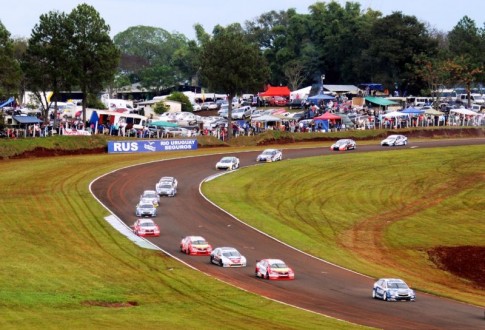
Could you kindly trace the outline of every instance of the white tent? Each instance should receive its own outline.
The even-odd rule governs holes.
[[[252,121],[269,122],[281,122],[282,120],[283,119],[274,116],[268,115],[264,115],[262,116],[257,117],[253,119],[252,120]]]
[[[407,116],[407,115],[408,114],[404,113],[398,111],[395,111],[387,113],[382,117],[389,118],[393,118]]]
[[[459,114],[466,115],[470,115],[474,116],[479,114],[471,110],[465,109],[453,109],[449,111],[452,112]]]
[[[309,95],[311,88],[311,86],[309,86],[304,88],[290,92],[290,99],[293,100],[298,99],[302,100],[307,98]]]

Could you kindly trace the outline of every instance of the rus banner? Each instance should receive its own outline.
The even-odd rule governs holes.
[[[151,152],[171,151],[184,150],[196,150],[198,145],[196,139],[182,139],[178,140],[143,140],[121,141],[108,141],[108,153],[128,153]]]

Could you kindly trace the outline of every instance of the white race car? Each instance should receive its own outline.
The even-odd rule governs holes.
[[[247,265],[246,258],[238,252],[238,250],[232,247],[218,247],[211,252],[210,257],[210,262],[218,265],[222,267],[244,267]]]
[[[402,300],[415,301],[416,297],[415,293],[404,281],[400,279],[388,278],[382,278],[377,281],[374,284],[372,292],[372,297],[381,299],[385,301],[395,301]]]
[[[282,154],[281,150],[275,149],[265,149],[261,154],[257,156],[256,161],[261,162],[268,162],[281,161],[282,159]]]
[[[160,198],[156,191],[152,190],[145,190],[140,197],[140,200],[148,200],[152,202],[154,206],[158,206],[160,201]]]
[[[135,213],[137,217],[149,216],[150,217],[155,217],[157,213],[157,209],[156,208],[150,200],[146,200],[142,199],[136,206],[136,208]]]
[[[239,160],[237,157],[229,156],[225,156],[227,157],[223,157],[218,163],[217,162],[215,168],[217,169],[234,170],[238,168],[239,168],[240,161]]]
[[[408,140],[406,136],[402,135],[390,135],[385,139],[381,141],[381,146],[404,146],[407,144]]]

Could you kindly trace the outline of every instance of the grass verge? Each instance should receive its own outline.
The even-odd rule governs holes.
[[[438,246],[485,246],[485,220],[482,213],[485,208],[485,145],[428,149],[407,149],[398,151],[354,154],[350,153],[291,160],[246,168],[203,184],[203,191],[210,199],[242,220],[302,250],[348,268],[375,277],[393,276],[402,277],[414,287],[429,292],[484,306],[485,292],[467,280],[438,269],[430,260],[427,252]],[[477,267],[483,267],[483,262],[478,261]]]
[[[325,328],[338,329],[363,328],[346,323],[289,307],[234,288],[190,269],[160,253],[139,248],[109,226],[103,219],[108,214],[89,194],[88,185],[96,176],[120,167],[141,162],[184,155],[180,152],[151,155],[100,155],[14,160],[0,161],[0,184],[4,191],[0,208],[2,216],[0,257],[2,261],[0,276],[2,287],[0,291],[0,329],[99,329],[103,328],[124,329],[151,329],[160,327],[166,329],[194,328],[201,329],[306,329]],[[203,153],[199,150],[190,154]]]

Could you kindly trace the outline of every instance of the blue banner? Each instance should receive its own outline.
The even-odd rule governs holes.
[[[186,150],[196,150],[198,146],[196,139],[183,139],[179,140],[143,140],[121,141],[108,141],[108,153],[128,153],[151,152],[171,151]]]

